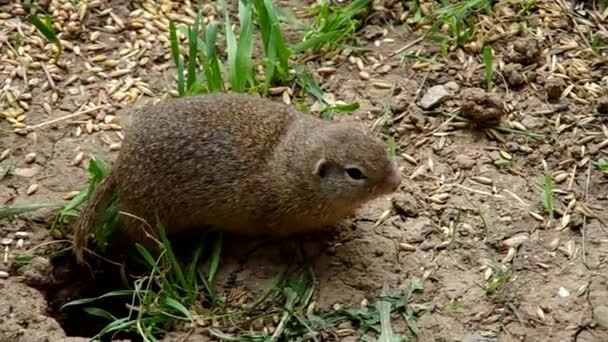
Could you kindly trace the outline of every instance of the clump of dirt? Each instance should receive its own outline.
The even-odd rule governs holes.
[[[478,88],[469,88],[463,90],[461,94],[462,100],[462,114],[478,124],[483,124],[498,123],[505,113],[504,105],[501,98],[495,94],[489,94],[482,89]]]
[[[541,53],[540,45],[538,40],[534,38],[529,38],[520,38],[516,39],[513,43],[509,45],[509,49],[506,55],[507,60],[511,62],[520,64],[527,65],[538,62],[540,57]]]
[[[523,65],[516,63],[512,63],[505,65],[503,71],[504,75],[508,84],[513,87],[518,87],[522,85],[526,82],[526,78],[523,72]]]
[[[555,101],[561,98],[562,94],[566,87],[566,83],[563,78],[559,77],[549,77],[545,82],[545,90],[547,97],[550,101]]]

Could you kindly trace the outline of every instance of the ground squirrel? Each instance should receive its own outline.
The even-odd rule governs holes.
[[[122,148],[107,177],[101,182],[81,213],[74,230],[74,249],[77,259],[82,262],[86,241],[98,226],[100,213],[113,195],[117,195],[119,209],[143,219],[153,226],[160,221],[169,233],[207,227],[243,234],[278,236],[310,231],[333,225],[350,214],[366,202],[397,190],[402,178],[395,163],[389,156],[387,145],[369,134],[360,125],[325,120],[303,113],[288,105],[250,95],[236,94],[206,94],[161,101],[143,108],[133,116],[131,124],[126,127]],[[120,215],[121,228],[136,240],[142,239],[142,223],[128,215]]]

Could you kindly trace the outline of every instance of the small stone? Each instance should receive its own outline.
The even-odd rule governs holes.
[[[12,174],[17,176],[26,178],[30,178],[36,175],[40,170],[38,167],[33,167],[29,168],[16,168],[12,170]]]
[[[599,305],[593,309],[593,320],[600,326],[605,329],[608,329],[608,306],[604,305]]]
[[[455,161],[461,169],[469,170],[473,168],[475,166],[476,162],[474,159],[467,155],[461,154],[460,154],[455,157]]]
[[[598,101],[597,109],[600,114],[608,114],[608,97],[602,97],[604,98],[600,98]]]
[[[9,277],[9,273],[8,273],[5,271],[0,271],[0,279],[5,279]]]
[[[570,292],[566,289],[564,287],[560,287],[558,291],[558,295],[563,298],[566,298],[570,296]]]
[[[420,107],[426,110],[430,109],[438,105],[450,97],[450,93],[448,91],[443,85],[438,85],[430,88],[427,91],[420,101]]]
[[[549,100],[557,100],[561,97],[566,85],[565,81],[559,77],[551,77],[546,80],[545,85],[545,89],[547,96]]]

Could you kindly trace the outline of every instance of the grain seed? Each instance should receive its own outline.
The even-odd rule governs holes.
[[[529,236],[524,234],[519,234],[521,235],[516,235],[512,237],[502,241],[502,244],[507,247],[514,248],[516,248],[520,246],[529,239]]]
[[[491,185],[493,184],[493,180],[489,178],[481,176],[475,176],[470,179],[478,183],[486,185]]]
[[[36,153],[32,153],[34,152],[27,154],[24,159],[24,160],[26,164],[30,164],[34,162],[36,158]]]
[[[122,145],[121,143],[113,143],[109,146],[109,150],[112,151],[116,151],[120,150],[120,149]]]
[[[62,198],[65,200],[70,200],[72,199],[80,193],[80,191],[72,191],[68,193]]]
[[[417,250],[416,246],[406,243],[399,243],[399,249],[402,251],[406,251],[410,252],[415,251]]]
[[[417,165],[418,163],[415,158],[410,155],[405,153],[401,153],[401,155],[405,160],[414,165]]]
[[[28,238],[31,234],[31,233],[23,231],[19,231],[14,233],[15,237],[20,238]]]
[[[11,149],[9,148],[7,148],[3,150],[1,154],[0,152],[0,161],[4,160],[5,159],[11,154]]]
[[[545,221],[544,220],[544,218],[539,214],[535,212],[531,211],[529,211],[529,213],[532,217],[541,222]]]
[[[29,196],[35,193],[39,188],[39,184],[31,184],[27,189],[25,194]]]

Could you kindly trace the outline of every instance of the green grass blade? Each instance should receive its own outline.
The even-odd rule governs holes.
[[[183,59],[180,53],[179,47],[179,43],[176,30],[175,25],[172,20],[169,23],[170,39],[170,43],[171,53],[175,65],[177,70],[177,80],[178,92],[181,97],[185,94],[184,71]]]
[[[489,92],[491,92],[493,87],[493,75],[494,71],[493,60],[493,52],[491,46],[485,45],[483,49],[483,53],[482,54],[484,65],[487,90]]]
[[[164,304],[169,307],[175,310],[181,314],[183,315],[183,317],[187,319],[192,321],[193,317],[185,306],[176,300],[172,298],[171,298],[166,297],[164,301]]]
[[[175,275],[180,286],[181,286],[185,289],[188,289],[188,284],[186,281],[183,270],[172,249],[170,242],[167,237],[165,227],[159,224],[158,229],[160,240],[164,247],[166,260],[170,263],[172,271]]]
[[[210,264],[208,279],[210,286],[213,286],[219,267],[219,265],[221,258],[221,254],[223,243],[223,236],[220,234],[214,243]]]
[[[84,311],[91,315],[103,318],[104,319],[111,321],[115,321],[118,319],[117,318],[107,311],[99,308],[89,307],[85,308],[84,307]]]
[[[206,27],[205,31],[206,61],[203,63],[206,76],[208,90],[214,92],[221,92],[225,91],[223,78],[217,51],[216,40],[217,42],[218,28],[216,24],[211,24]]]
[[[189,50],[188,57],[187,80],[187,87],[189,93],[194,86],[196,79],[197,56],[198,50],[198,42],[199,24],[200,18],[197,14],[193,26],[188,28],[188,42]]]
[[[26,204],[12,207],[0,208],[0,218],[10,217],[24,213],[38,210],[43,208],[50,207],[58,207],[61,205],[55,204]]]
[[[75,300],[69,302],[65,304],[60,307],[60,311],[68,307],[86,304],[106,298],[116,297],[121,296],[133,296],[133,290],[117,290],[115,291],[109,292],[100,296],[92,298],[87,298]]]
[[[553,192],[552,177],[550,173],[546,172],[545,176],[543,189],[542,194],[542,200],[543,204],[548,212],[550,216],[550,221],[553,222],[554,218]]]
[[[50,42],[56,45],[58,49],[58,53],[57,58],[59,57],[62,51],[62,47],[61,43],[53,29],[51,19],[48,15],[45,23],[43,23],[38,17],[34,15],[30,15],[27,19],[31,24],[35,26],[40,33]]]
[[[99,182],[108,175],[108,169],[107,164],[104,160],[97,156],[93,156],[89,162],[88,170],[94,182]]]
[[[251,2],[244,3],[239,0],[239,14],[241,29],[236,47],[233,51],[236,55],[233,60],[231,67],[234,71],[233,77],[231,81],[233,90],[240,92],[243,92],[252,80],[251,71],[252,73],[252,50],[253,44],[252,33],[253,29],[252,20],[252,13]]]
[[[230,76],[231,85],[233,90],[238,91],[235,81],[238,76],[238,72],[236,66],[237,47],[237,43],[235,35],[232,29],[227,6],[226,2],[223,0],[219,0],[224,10],[225,39],[226,39],[228,61],[228,65]]]
[[[149,268],[149,269],[153,269],[156,268],[156,261],[153,257],[145,247],[138,243],[136,243],[135,246],[140,255],[141,255]]]

